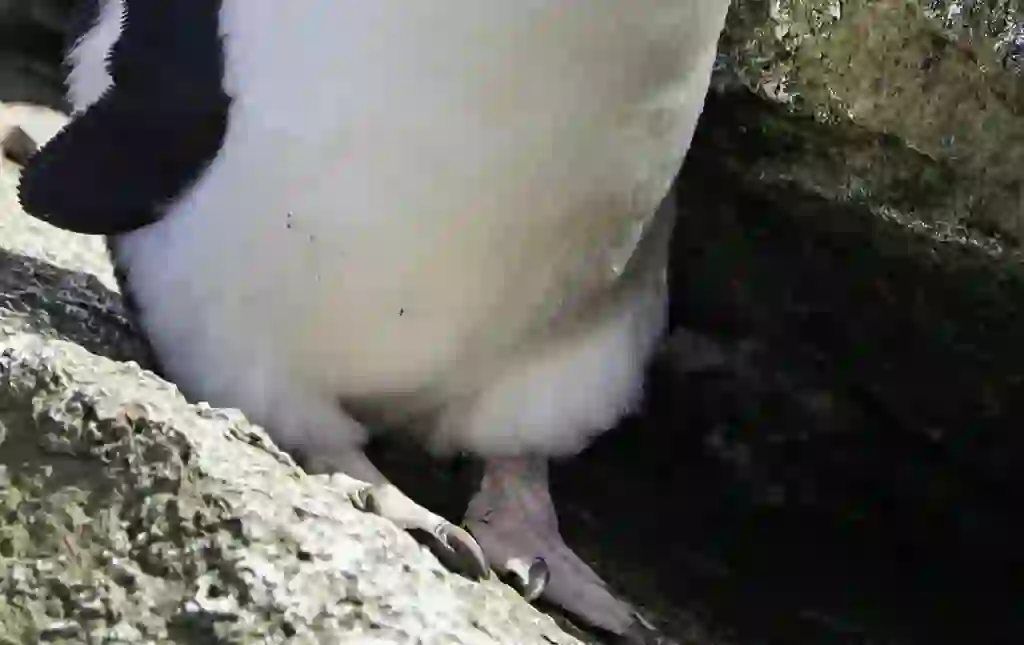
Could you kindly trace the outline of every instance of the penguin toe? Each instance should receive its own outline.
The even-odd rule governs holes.
[[[468,532],[413,501],[391,483],[364,486],[350,497],[356,507],[366,512],[371,512],[394,522],[431,550],[444,566],[453,571],[477,581],[489,576],[490,568],[483,551],[477,542]]]
[[[431,538],[428,542],[428,546],[445,566],[451,570],[475,580],[482,580],[489,576],[490,568],[483,551],[475,539],[466,530],[449,522],[445,521],[435,527],[430,533]]]

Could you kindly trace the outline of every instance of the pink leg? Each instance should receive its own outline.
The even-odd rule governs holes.
[[[546,459],[535,457],[501,457],[487,460],[480,487],[468,506],[465,522],[496,571],[512,579],[513,584],[529,601],[541,597],[589,624],[620,636],[623,644],[667,643],[629,604],[616,598],[608,589],[606,583],[564,543],[558,528],[558,521],[548,485],[548,465]]]

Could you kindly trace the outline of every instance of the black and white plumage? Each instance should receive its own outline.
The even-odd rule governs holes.
[[[105,236],[163,372],[193,399],[241,409],[285,447],[312,456],[312,469],[340,471],[364,483],[359,499],[402,525],[430,530],[451,552],[453,566],[481,576],[485,563],[518,576],[527,598],[542,593],[586,621],[641,642],[641,623],[561,541],[547,488],[546,457],[573,454],[618,420],[639,397],[644,365],[664,325],[666,247],[672,218],[665,195],[686,151],[701,110],[729,0],[527,0],[505,3],[453,0],[443,3],[247,0],[91,0],[81,34],[68,53],[70,97],[77,112],[69,126],[42,149],[22,175],[21,196],[26,211],[65,229]],[[475,538],[419,506],[387,482],[361,452],[370,428],[406,427],[434,451],[468,450],[486,459],[485,477],[465,519]]]

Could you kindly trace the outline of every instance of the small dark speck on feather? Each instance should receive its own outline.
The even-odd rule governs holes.
[[[399,316],[404,316],[405,310],[403,307],[399,312]]]

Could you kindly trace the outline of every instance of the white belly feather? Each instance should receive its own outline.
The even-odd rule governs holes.
[[[596,309],[587,334],[573,333],[574,360],[540,359],[539,346],[554,357],[559,321],[613,288],[679,167],[701,109],[727,0],[518,0],[514,2],[375,0],[223,0],[227,90],[234,98],[225,146],[202,180],[159,223],[122,238],[121,246],[148,332],[169,373],[187,393],[218,405],[241,407],[257,421],[273,424],[280,388],[300,388],[351,401],[422,391],[481,394],[533,370],[535,382],[510,388],[502,413],[463,411],[456,442],[480,449],[571,446],[615,419],[635,395],[641,363],[661,325],[660,276],[643,280],[613,308]],[[98,97],[96,68],[110,44],[99,27],[73,53],[72,97],[81,107]],[[565,395],[573,404],[518,400],[530,392],[575,385],[592,391]],[[550,408],[545,413],[513,412],[513,402]],[[528,423],[548,427],[513,431],[495,426]],[[603,412],[566,411],[589,406]]]

